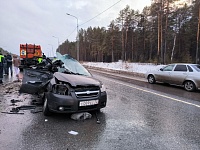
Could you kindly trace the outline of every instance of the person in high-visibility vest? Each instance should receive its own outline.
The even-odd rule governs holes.
[[[1,51],[0,54],[0,84],[4,83],[3,82],[2,79],[3,81],[3,70],[4,66],[3,68],[4,64],[4,55],[2,55]]]
[[[38,59],[38,63],[42,63],[43,59],[44,58],[39,57]]]

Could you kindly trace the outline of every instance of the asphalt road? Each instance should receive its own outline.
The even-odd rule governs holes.
[[[200,111],[199,92],[190,93],[185,91],[181,88],[172,86],[156,84],[157,85],[150,85],[144,82],[143,79],[131,79],[131,77],[126,78],[92,71],[93,75],[102,81],[107,89],[108,99],[107,107],[102,109],[100,113],[96,116],[100,119],[100,124],[97,124],[95,114],[92,114],[92,118],[84,121],[75,121],[70,118],[70,115],[56,114],[50,117],[45,117],[41,112],[35,113],[31,113],[30,110],[21,111],[25,114],[12,114],[0,113],[0,149],[3,150],[84,150],[150,150],[200,150]],[[0,89],[3,90],[8,89],[7,95],[1,95],[2,99],[0,103],[0,110],[6,112],[12,108],[10,100],[13,99],[18,99],[22,101],[15,104],[18,105],[31,104],[29,103],[37,97],[24,94],[26,95],[19,95],[14,91],[20,83],[14,82],[14,85],[11,89],[9,86]],[[70,131],[74,131],[77,135],[72,134]],[[39,111],[42,107],[37,107]]]

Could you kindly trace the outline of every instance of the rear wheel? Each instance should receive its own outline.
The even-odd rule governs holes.
[[[46,116],[48,116],[52,114],[49,109],[48,105],[48,101],[46,96],[45,98],[43,108],[43,114]]]
[[[185,81],[184,84],[184,89],[188,91],[194,91],[196,88],[195,84],[191,81]]]
[[[149,75],[148,77],[148,81],[150,84],[154,84],[156,81],[154,76],[153,75]]]

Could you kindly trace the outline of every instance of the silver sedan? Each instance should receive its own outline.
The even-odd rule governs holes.
[[[198,64],[170,64],[158,70],[152,71],[148,71],[145,75],[145,76],[150,84],[152,84],[156,83],[156,81],[170,84],[179,85],[183,86],[185,90],[190,91],[194,91],[198,89],[200,89],[200,65]]]

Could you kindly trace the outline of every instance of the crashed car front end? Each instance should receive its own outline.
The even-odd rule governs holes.
[[[50,82],[47,88],[47,92],[45,94],[47,99],[49,112],[50,111],[60,113],[71,113],[87,111],[99,110],[104,107],[106,106],[107,99],[107,95],[104,86],[97,80],[91,77],[87,77],[78,75],[65,74],[59,73],[58,72],[54,74],[54,77]]]
[[[57,55],[57,61],[53,62],[48,61],[48,65],[44,67],[37,68],[37,67],[26,69],[25,68],[23,81],[21,86],[20,91],[21,92],[32,94],[38,94],[42,95],[42,100],[44,104],[43,107],[43,111],[44,115],[49,115],[53,112],[62,113],[74,113],[88,111],[99,110],[102,108],[106,107],[107,99],[107,94],[103,85],[102,82],[92,76],[79,62],[68,55],[61,55],[59,52]]]

